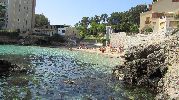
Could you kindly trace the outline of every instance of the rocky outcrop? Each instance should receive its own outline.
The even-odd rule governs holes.
[[[0,74],[1,76],[6,74],[10,71],[12,70],[10,69],[17,67],[16,65],[13,65],[9,62],[5,60],[0,60]]]
[[[159,93],[156,98],[158,100],[179,100],[179,71],[179,47],[178,49],[179,45],[179,35],[178,33],[178,37],[176,33],[176,35],[170,36],[168,40],[164,42],[167,46],[166,50],[167,52],[167,60],[168,66],[167,64],[168,69],[167,73],[165,75],[159,83],[160,87],[161,86]]]
[[[141,45],[130,48],[129,51],[127,51],[124,57],[125,59],[124,66],[117,66],[121,68],[117,68],[118,70],[122,70],[124,76],[123,79],[126,82],[130,84],[144,86],[151,87],[151,89],[155,89],[158,87],[158,83],[163,76],[164,76],[167,71],[167,67],[165,61],[166,57],[165,52],[159,44],[154,44],[156,45],[151,45],[145,46],[147,45]],[[113,72],[115,72],[114,70]]]
[[[8,61],[4,60],[0,60],[0,76],[7,76],[12,72],[25,73],[27,72],[27,70],[22,68],[15,64],[13,64]]]
[[[137,85],[151,87],[149,88],[156,91],[153,92],[157,92],[156,100],[178,100],[179,98],[179,69],[179,34],[171,35],[167,35],[167,37],[153,34],[150,35],[146,37],[149,39],[143,39],[146,41],[142,42],[134,43],[130,46],[126,45],[129,47],[133,47],[128,50],[123,58],[125,59],[124,64],[125,65],[120,66],[116,66],[113,70],[113,77],[117,79],[122,79],[126,82],[133,85]],[[129,40],[131,39],[130,37]]]

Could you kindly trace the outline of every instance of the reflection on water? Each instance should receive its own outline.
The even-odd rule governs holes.
[[[116,100],[139,99],[152,99],[153,95],[144,89],[140,88],[132,87],[127,87],[120,82],[114,82],[111,78],[111,71],[112,67],[120,63],[120,59],[110,58],[95,54],[83,53],[82,52],[70,51],[64,49],[35,47],[29,47],[11,46],[5,45],[7,46],[0,46],[0,52],[1,58],[10,60],[10,61],[19,65],[29,70],[25,73],[11,73],[11,77],[0,78],[0,99],[9,99],[7,100],[16,99],[23,99],[27,100],[30,99],[60,100],[109,100],[114,98]]]

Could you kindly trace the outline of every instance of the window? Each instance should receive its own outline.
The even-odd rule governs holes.
[[[145,25],[146,24],[150,24],[151,23],[150,18],[151,17],[146,17]]]
[[[65,33],[65,30],[62,30],[62,33]]]

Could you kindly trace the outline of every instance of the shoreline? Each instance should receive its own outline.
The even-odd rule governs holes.
[[[83,49],[79,49],[76,47],[74,47],[71,49],[73,51],[80,51],[90,53],[94,53],[106,56],[111,57],[118,58],[122,58],[122,57],[124,54],[124,52],[120,53],[116,52],[118,51],[114,52],[111,52],[109,48],[107,46],[107,50],[103,53],[99,50],[101,48],[97,48]],[[68,47],[68,50],[70,50],[70,49]]]

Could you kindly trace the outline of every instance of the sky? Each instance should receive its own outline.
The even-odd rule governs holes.
[[[91,17],[95,15],[100,15],[104,13],[105,13],[109,15],[113,12],[120,12],[129,10],[132,7],[134,7],[139,4],[148,4],[152,3],[152,0],[35,0],[37,1],[36,8],[36,14],[43,14],[50,20],[50,24],[53,25],[65,25],[63,24],[70,25],[74,26],[73,25],[78,22],[83,18],[81,17]]]

